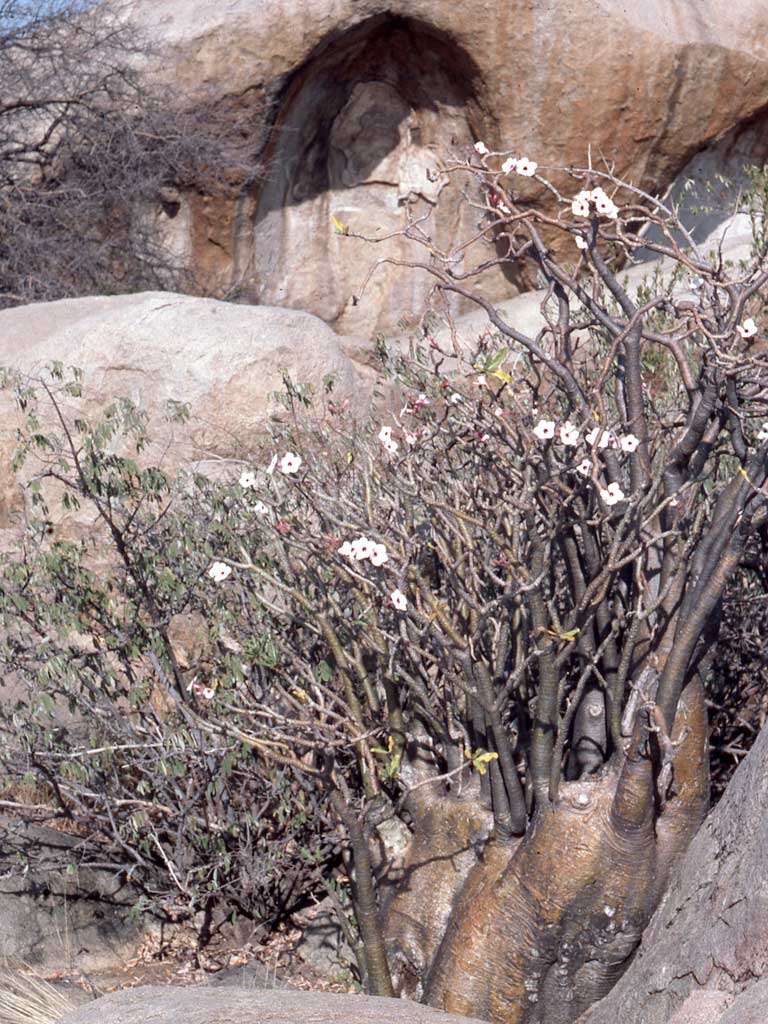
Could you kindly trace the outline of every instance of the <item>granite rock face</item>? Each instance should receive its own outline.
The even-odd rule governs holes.
[[[168,55],[167,72],[191,94],[202,87],[225,103],[253,113],[254,179],[235,200],[188,194],[173,218],[159,215],[169,239],[188,257],[210,287],[239,294],[245,301],[309,310],[345,334],[393,330],[404,313],[421,311],[432,282],[425,273],[382,264],[367,286],[365,303],[352,304],[373,261],[382,258],[404,259],[414,254],[413,245],[398,237],[372,245],[335,234],[332,216],[357,231],[381,238],[432,211],[438,194],[441,204],[425,228],[435,246],[447,250],[470,233],[477,219],[442,173],[453,157],[464,157],[476,139],[532,157],[542,165],[584,165],[589,144],[593,158],[611,161],[617,173],[652,189],[664,189],[695,154],[737,126],[750,124],[746,156],[765,160],[762,122],[768,103],[768,7],[760,0],[653,0],[639,5],[617,0],[309,0],[232,0],[224,5],[200,0],[138,0],[135,16]],[[498,272],[484,284],[489,298],[509,297],[521,283]],[[522,195],[535,196],[540,185],[521,178]]]
[[[732,1024],[762,1024],[768,1017],[768,935],[765,924],[768,919],[768,877],[765,860],[768,843],[768,730],[763,729],[729,784],[725,794],[700,829],[675,872],[670,887],[648,927],[632,965],[610,993],[578,1019],[578,1024]]]

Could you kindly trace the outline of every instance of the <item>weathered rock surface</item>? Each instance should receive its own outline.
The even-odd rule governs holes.
[[[166,987],[143,987],[110,994],[65,1016],[59,1024],[150,1024],[258,1024],[386,1024],[481,1024],[466,1017],[455,1016],[428,1007],[406,1001],[363,996],[281,991],[276,992]]]
[[[634,962],[610,994],[579,1019],[579,1024],[725,1024],[763,1024],[768,1017],[768,873],[765,866],[768,847],[768,729],[763,729],[751,750],[734,775],[725,794],[697,834],[677,870],[668,891],[646,931]]]
[[[281,408],[271,395],[281,389],[284,369],[295,382],[308,383],[322,393],[324,379],[332,374],[336,381],[334,399],[348,402],[351,412],[363,412],[370,393],[371,369],[355,363],[347,352],[364,352],[365,344],[354,338],[341,338],[318,318],[298,311],[239,305],[166,293],[143,293],[120,296],[73,299],[14,308],[0,312],[0,364],[32,373],[55,360],[84,369],[85,415],[94,415],[117,397],[128,396],[150,414],[150,431],[160,440],[148,454],[170,472],[182,464],[194,464],[211,473],[227,467],[226,459],[245,457],[263,434],[267,416],[280,413]],[[22,494],[9,469],[19,416],[9,393],[0,393],[0,463],[3,483],[0,493],[0,529],[12,526],[22,506]],[[169,399],[189,403],[191,417],[186,425],[170,424],[166,418]]]
[[[46,827],[5,820],[0,825],[0,958],[18,960],[41,968],[65,970],[75,964],[82,970],[100,970],[124,963],[133,953],[149,923],[145,920],[141,926],[128,918],[135,897],[112,872],[105,870],[74,869],[76,837]],[[27,859],[34,859],[35,868],[28,870]]]
[[[381,266],[368,289],[374,301],[354,306],[351,299],[374,258],[406,256],[411,250],[401,238],[370,246],[335,234],[331,217],[381,237],[429,211],[441,191],[439,214],[428,230],[435,245],[448,249],[466,234],[475,219],[460,204],[458,190],[445,184],[442,168],[477,139],[531,156],[542,166],[584,164],[588,144],[594,158],[612,161],[617,172],[652,189],[664,189],[693,155],[737,125],[757,120],[746,142],[746,155],[765,160],[760,120],[768,105],[768,7],[760,0],[653,0],[640,4],[616,0],[480,0],[304,0],[234,0],[222,5],[200,0],[138,0],[137,17],[159,44],[171,51],[165,66],[191,95],[201,86],[254,114],[254,181],[233,201],[189,195],[165,228],[213,287],[236,290],[249,301],[307,309],[345,332],[390,331],[407,310],[420,311],[432,282],[407,268]],[[513,287],[500,274],[486,285],[494,298],[510,295]],[[524,195],[536,194],[536,181],[519,179]]]

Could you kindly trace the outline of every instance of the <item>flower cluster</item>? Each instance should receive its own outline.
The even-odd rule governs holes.
[[[596,214],[611,219],[617,219],[619,208],[600,186],[590,190],[582,190],[574,197],[571,203],[571,209],[574,215],[580,217],[590,217],[593,207]]]
[[[502,164],[502,171],[506,174],[516,173],[522,176],[531,177],[535,174],[538,166],[536,162],[532,161],[525,157],[514,158],[510,157]]]
[[[383,426],[379,432],[378,439],[386,450],[386,451],[393,455],[397,453],[399,446],[397,442],[392,437],[392,428],[387,426]]]
[[[385,544],[377,543],[362,535],[355,540],[351,541],[344,541],[338,550],[339,554],[354,561],[370,560],[371,564],[377,567],[384,565],[389,559]]]
[[[599,449],[609,448],[619,449],[626,453],[633,453],[638,447],[641,441],[633,434],[626,434],[618,437],[609,431],[596,427],[586,433],[584,440],[591,446],[596,445]],[[558,433],[560,441],[564,446],[576,446],[580,440],[580,431],[572,422],[567,421],[560,426]],[[540,419],[531,432],[541,441],[554,439],[556,432],[556,424],[554,420]]]

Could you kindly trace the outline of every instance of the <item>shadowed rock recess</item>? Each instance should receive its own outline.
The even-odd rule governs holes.
[[[233,200],[186,194],[174,215],[158,214],[177,251],[184,252],[208,287],[249,301],[309,310],[345,334],[390,330],[407,311],[420,311],[431,287],[427,276],[394,266],[379,268],[361,305],[352,300],[373,257],[406,257],[411,250],[401,237],[383,241],[374,249],[335,234],[331,217],[380,239],[431,210],[439,193],[441,206],[427,228],[437,246],[447,249],[465,235],[472,219],[460,208],[458,188],[445,182],[444,167],[477,139],[532,157],[543,167],[585,163],[589,143],[593,156],[614,162],[616,173],[652,189],[664,189],[695,154],[736,126],[760,121],[768,104],[768,7],[760,0],[662,0],[633,5],[620,0],[519,0],[446,2],[439,0],[235,0],[223,5],[200,0],[138,0],[134,15],[166,51],[168,73],[192,94],[202,84],[228,108],[252,113],[254,148],[253,178]],[[508,297],[515,290],[500,272],[485,283],[490,298]],[[521,194],[542,197],[536,180],[520,181]],[[762,132],[755,131],[748,146],[758,151]]]

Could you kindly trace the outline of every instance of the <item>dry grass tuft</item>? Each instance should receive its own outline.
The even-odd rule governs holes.
[[[13,965],[6,963],[0,971],[0,1024],[53,1024],[73,1009],[73,1005],[66,996],[45,980],[35,975],[27,965],[20,962]]]

